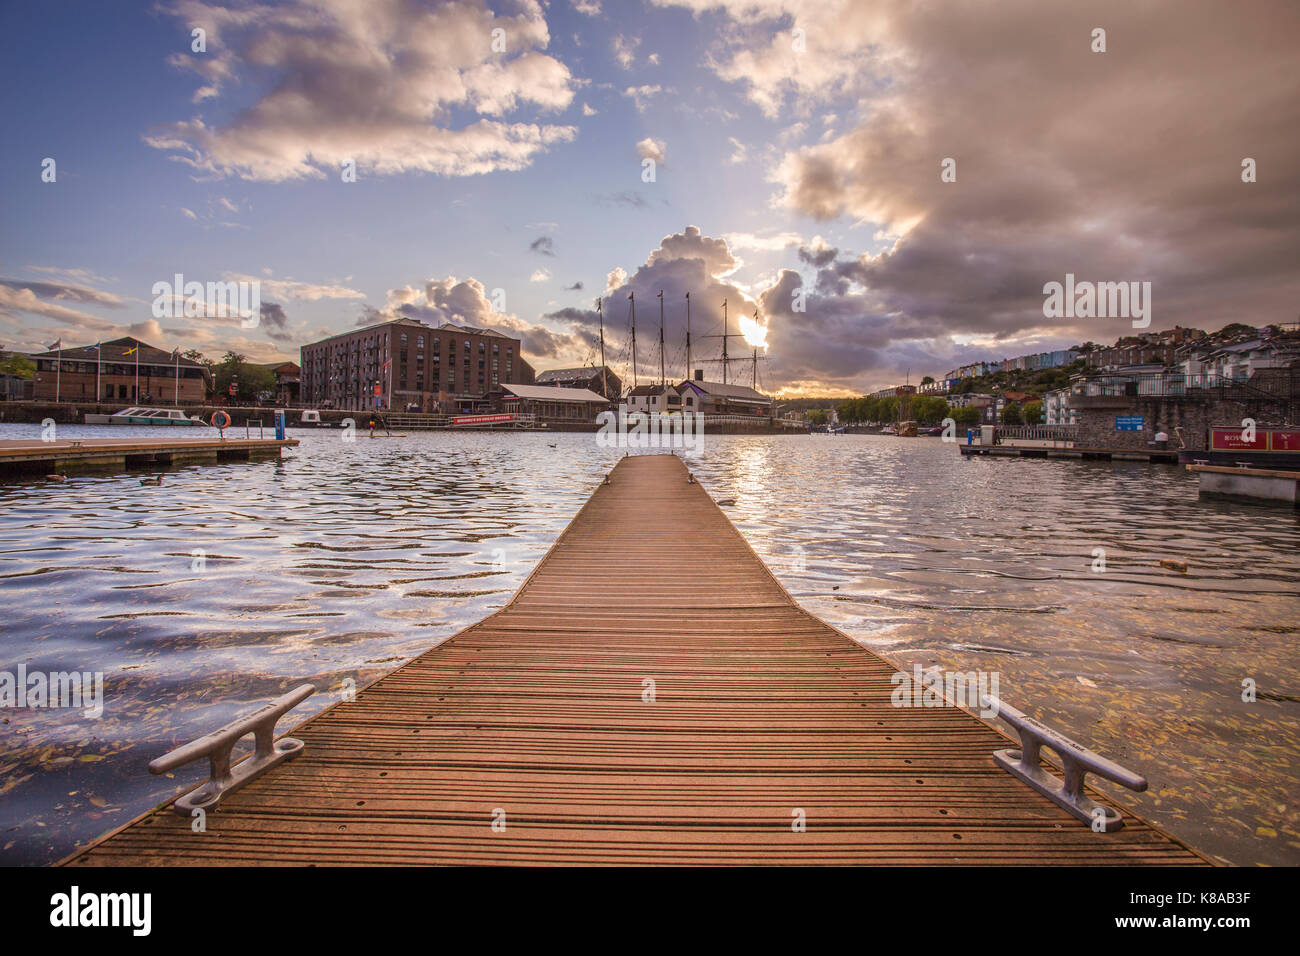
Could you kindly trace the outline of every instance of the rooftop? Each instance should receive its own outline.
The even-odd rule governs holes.
[[[608,399],[587,389],[566,388],[550,386],[503,384],[501,387],[503,391],[522,399],[608,404]]]
[[[747,386],[696,380],[687,380],[677,387],[680,389],[686,386],[691,386],[701,393],[728,398],[742,399],[752,401],[771,402],[769,397]]]
[[[129,363],[136,363],[137,353],[131,350],[139,348],[138,359],[141,365],[179,365],[183,367],[204,367],[200,363],[166,350],[155,347],[136,338],[127,336],[88,345],[65,346],[60,350],[56,349],[32,354],[31,358],[55,359],[60,358],[64,361],[107,361],[119,364],[124,359]]]

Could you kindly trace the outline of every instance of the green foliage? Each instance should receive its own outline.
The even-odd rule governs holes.
[[[978,424],[981,420],[981,413],[979,409],[974,407],[960,407],[951,410],[950,415],[959,426],[970,426]]]
[[[215,364],[212,360],[207,358],[199,351],[195,349],[187,349],[181,353],[182,357],[198,363],[211,369]]]
[[[940,424],[944,418],[949,417],[950,408],[946,400],[937,396],[917,396],[910,403],[910,413],[913,419],[923,424]]]
[[[0,374],[14,376],[24,380],[32,379],[36,369],[35,363],[26,356],[18,353],[0,353]]]
[[[1044,407],[1042,402],[1034,401],[1027,404],[1024,409],[1024,420],[1026,424],[1033,425],[1042,424],[1044,417]]]
[[[808,412],[808,422],[814,426],[824,426],[827,422],[829,417],[827,411],[823,409],[813,409]]]
[[[1024,424],[1024,420],[1021,407],[1015,403],[1010,403],[1003,408],[1001,415],[1002,424],[1009,426],[1018,426]]]
[[[243,355],[228,351],[213,368],[216,394],[220,398],[235,404],[256,404],[260,392],[275,391],[275,375],[270,369],[247,363]],[[231,397],[230,386],[233,379],[236,385],[236,394]]]

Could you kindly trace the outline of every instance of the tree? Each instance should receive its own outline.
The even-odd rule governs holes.
[[[1042,402],[1038,401],[1034,401],[1027,404],[1024,409],[1024,420],[1026,424],[1033,425],[1038,425],[1042,423],[1044,418],[1044,408]]]
[[[920,396],[913,399],[911,412],[915,420],[921,423],[933,424],[940,422],[949,415],[949,405],[945,400],[936,396]]]
[[[257,365],[249,364],[244,355],[231,351],[223,355],[221,362],[213,367],[216,395],[233,404],[257,404],[259,393],[273,392],[275,388],[275,375],[270,369]],[[233,381],[235,388],[235,392],[232,396],[230,388]]]
[[[950,415],[958,426],[971,426],[979,423],[981,419],[981,415],[978,408],[968,406],[952,409]]]
[[[188,349],[181,352],[182,357],[205,366],[210,369],[214,367],[215,363],[210,359],[206,358],[203,353],[195,349]]]
[[[933,384],[935,383],[935,379],[931,376],[926,376],[922,378],[921,383],[922,386]]]
[[[1009,426],[1017,426],[1022,425],[1024,421],[1021,407],[1015,403],[1010,403],[1003,408],[1001,415],[1002,424]]]
[[[808,412],[808,420],[811,425],[818,427],[825,425],[828,420],[828,416],[826,410],[820,409],[813,409]]]
[[[27,356],[17,353],[0,353],[0,374],[10,375],[25,380],[32,378],[36,369],[35,365]]]

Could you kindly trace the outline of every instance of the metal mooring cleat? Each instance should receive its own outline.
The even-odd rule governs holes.
[[[211,810],[227,794],[233,792],[274,766],[297,755],[305,747],[301,740],[287,737],[274,741],[275,725],[281,716],[315,692],[311,684],[304,684],[265,704],[253,712],[207,735],[173,750],[149,763],[150,773],[163,774],[206,756],[210,759],[210,778],[206,783],[178,799],[172,809],[188,818],[195,809]],[[231,751],[237,741],[251,733],[255,736],[255,752],[232,768]]]
[[[1009,749],[996,751],[992,757],[999,766],[1100,832],[1114,832],[1125,826],[1121,814],[1113,808],[1096,803],[1083,793],[1086,774],[1092,772],[1137,792],[1144,792],[1148,786],[1146,778],[1095,753],[1010,706],[985,696],[981,705],[986,709],[992,708],[1004,720],[1018,731],[1022,746],[1019,751]],[[1058,754],[1064,766],[1064,781],[1042,767],[1040,750],[1046,745]]]

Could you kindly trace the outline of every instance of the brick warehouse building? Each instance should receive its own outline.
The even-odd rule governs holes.
[[[412,407],[423,412],[452,411],[483,402],[486,395],[501,384],[533,384],[535,377],[534,369],[521,356],[521,341],[492,330],[445,323],[437,328],[413,319],[401,318],[333,336],[301,347],[301,400],[304,404],[345,409],[391,408],[399,411]]]
[[[201,364],[130,337],[122,337],[95,345],[66,347],[31,355],[36,367],[33,398],[40,401],[60,401],[120,402],[126,405],[172,405],[177,398],[177,371],[179,375],[179,402],[183,405],[203,405],[212,386],[211,371]]]

